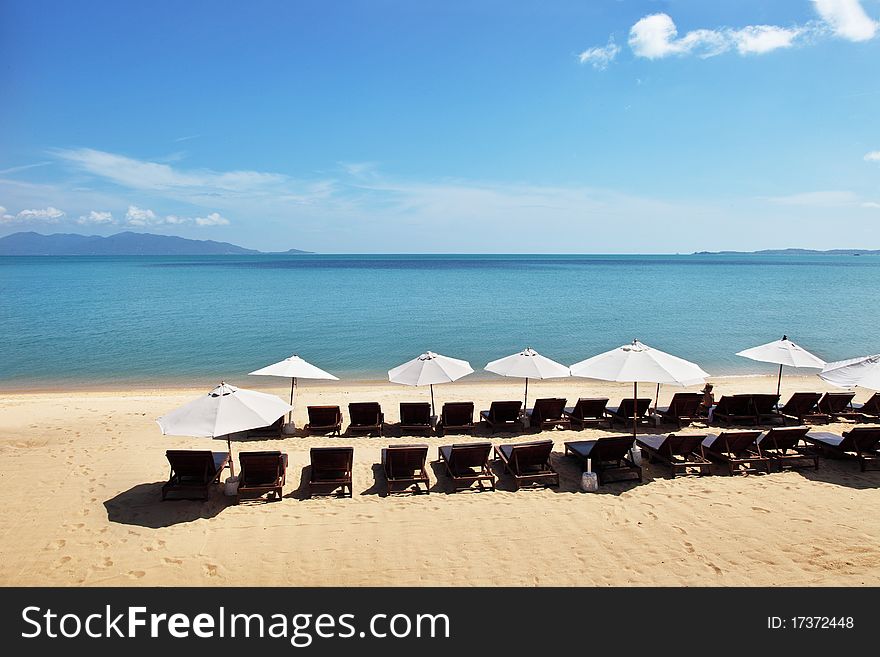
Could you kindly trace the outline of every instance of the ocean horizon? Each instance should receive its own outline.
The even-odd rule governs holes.
[[[827,361],[878,352],[880,328],[870,312],[880,300],[876,282],[880,269],[879,256],[723,254],[661,255],[316,254],[312,255],[0,257],[0,388],[14,389],[56,386],[173,385],[227,379],[243,385],[248,372],[296,353],[345,380],[385,380],[387,370],[427,350],[469,360],[479,378],[495,376],[481,371],[487,361],[530,347],[567,365],[635,339],[695,362],[714,376],[775,373],[776,367],[735,356],[736,351],[787,335]]]

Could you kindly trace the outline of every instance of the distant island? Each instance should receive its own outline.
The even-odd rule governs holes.
[[[693,253],[692,255],[840,255],[849,256],[872,255],[880,255],[880,250],[844,249],[818,250],[793,248],[785,249],[770,249],[754,251],[701,251]]]
[[[141,255],[260,255],[265,252],[245,248],[229,243],[206,240],[193,240],[180,237],[127,231],[105,237],[74,234],[57,234],[45,235],[34,232],[19,232],[0,238],[0,255],[13,256],[96,256],[109,255],[118,256]],[[280,253],[293,255],[310,254],[311,252],[293,249]]]

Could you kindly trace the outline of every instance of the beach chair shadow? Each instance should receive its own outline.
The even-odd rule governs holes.
[[[363,496],[370,495],[386,496],[386,482],[383,467],[381,463],[376,463],[371,466],[373,481],[370,487],[358,493]]]
[[[162,488],[166,481],[138,484],[103,502],[109,522],[157,529],[204,519],[216,517],[231,504],[231,499],[225,496],[221,487],[213,487],[207,500],[190,500],[182,499],[162,502],[161,497]]]
[[[311,465],[306,465],[301,470],[299,480],[296,487],[284,496],[286,498],[302,501],[311,498],[309,484],[311,472]]]

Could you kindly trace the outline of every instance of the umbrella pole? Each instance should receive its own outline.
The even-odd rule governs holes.
[[[230,434],[227,434],[227,445],[228,449],[229,461],[230,475],[235,477],[234,466],[234,461],[232,456]]]
[[[655,396],[655,403],[654,407],[655,411],[656,411],[659,401],[659,399],[660,383],[657,383],[657,386]]]
[[[633,440],[635,441],[637,433],[637,413],[638,407],[637,400],[638,402],[637,391],[637,382],[634,382],[633,417]]]
[[[528,381],[529,381],[528,377],[526,377],[525,382],[525,386],[524,405],[523,412],[527,412],[527,407],[528,385]]]
[[[435,414],[434,394],[433,391],[433,384],[430,384],[431,402],[431,415],[434,416]]]
[[[777,399],[776,406],[778,411],[779,403],[779,399],[781,388],[781,378],[783,369],[783,365],[780,363],[778,375],[777,390]]]
[[[290,403],[291,407],[293,407],[295,387],[296,385],[296,377],[292,377],[291,382]],[[288,415],[288,422],[292,422],[292,416],[293,410],[292,408]]]

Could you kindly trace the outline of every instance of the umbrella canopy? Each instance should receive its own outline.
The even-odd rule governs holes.
[[[295,390],[298,378],[325,380],[339,380],[337,377],[315,366],[295,354],[283,360],[249,373],[250,375],[273,376],[291,378],[290,407],[290,420],[292,420],[292,414],[295,396]]]
[[[503,376],[521,378],[525,379],[525,392],[524,405],[527,406],[528,379],[544,379],[570,377],[571,373],[568,367],[543,356],[529,347],[518,353],[492,361],[486,365],[484,369]]]
[[[793,342],[784,335],[782,339],[738,352],[736,355],[748,358],[757,361],[778,364],[779,368],[777,386],[777,397],[780,393],[782,370],[784,366],[799,368],[814,368],[819,369],[825,367],[825,362],[821,359]]]
[[[453,358],[427,351],[416,358],[409,361],[388,371],[388,377],[390,382],[413,386],[429,385],[431,389],[431,399],[432,415],[434,415],[434,406],[433,385],[437,384],[453,382],[473,372],[473,368],[467,361]]]
[[[685,386],[703,383],[709,375],[696,364],[645,345],[636,339],[631,344],[625,345],[574,364],[570,368],[572,376],[618,382],[632,382],[634,387],[634,399],[638,399],[638,382],[644,382]],[[633,433],[635,438],[637,428],[636,413],[638,404],[634,404]]]
[[[880,391],[880,354],[828,363],[819,374],[820,378],[839,387],[853,387],[858,386]]]
[[[159,425],[163,435],[178,435],[215,438],[226,437],[230,453],[229,434],[269,425],[290,410],[290,406],[274,395],[238,388],[223,382],[208,393],[164,415],[156,420]]]

